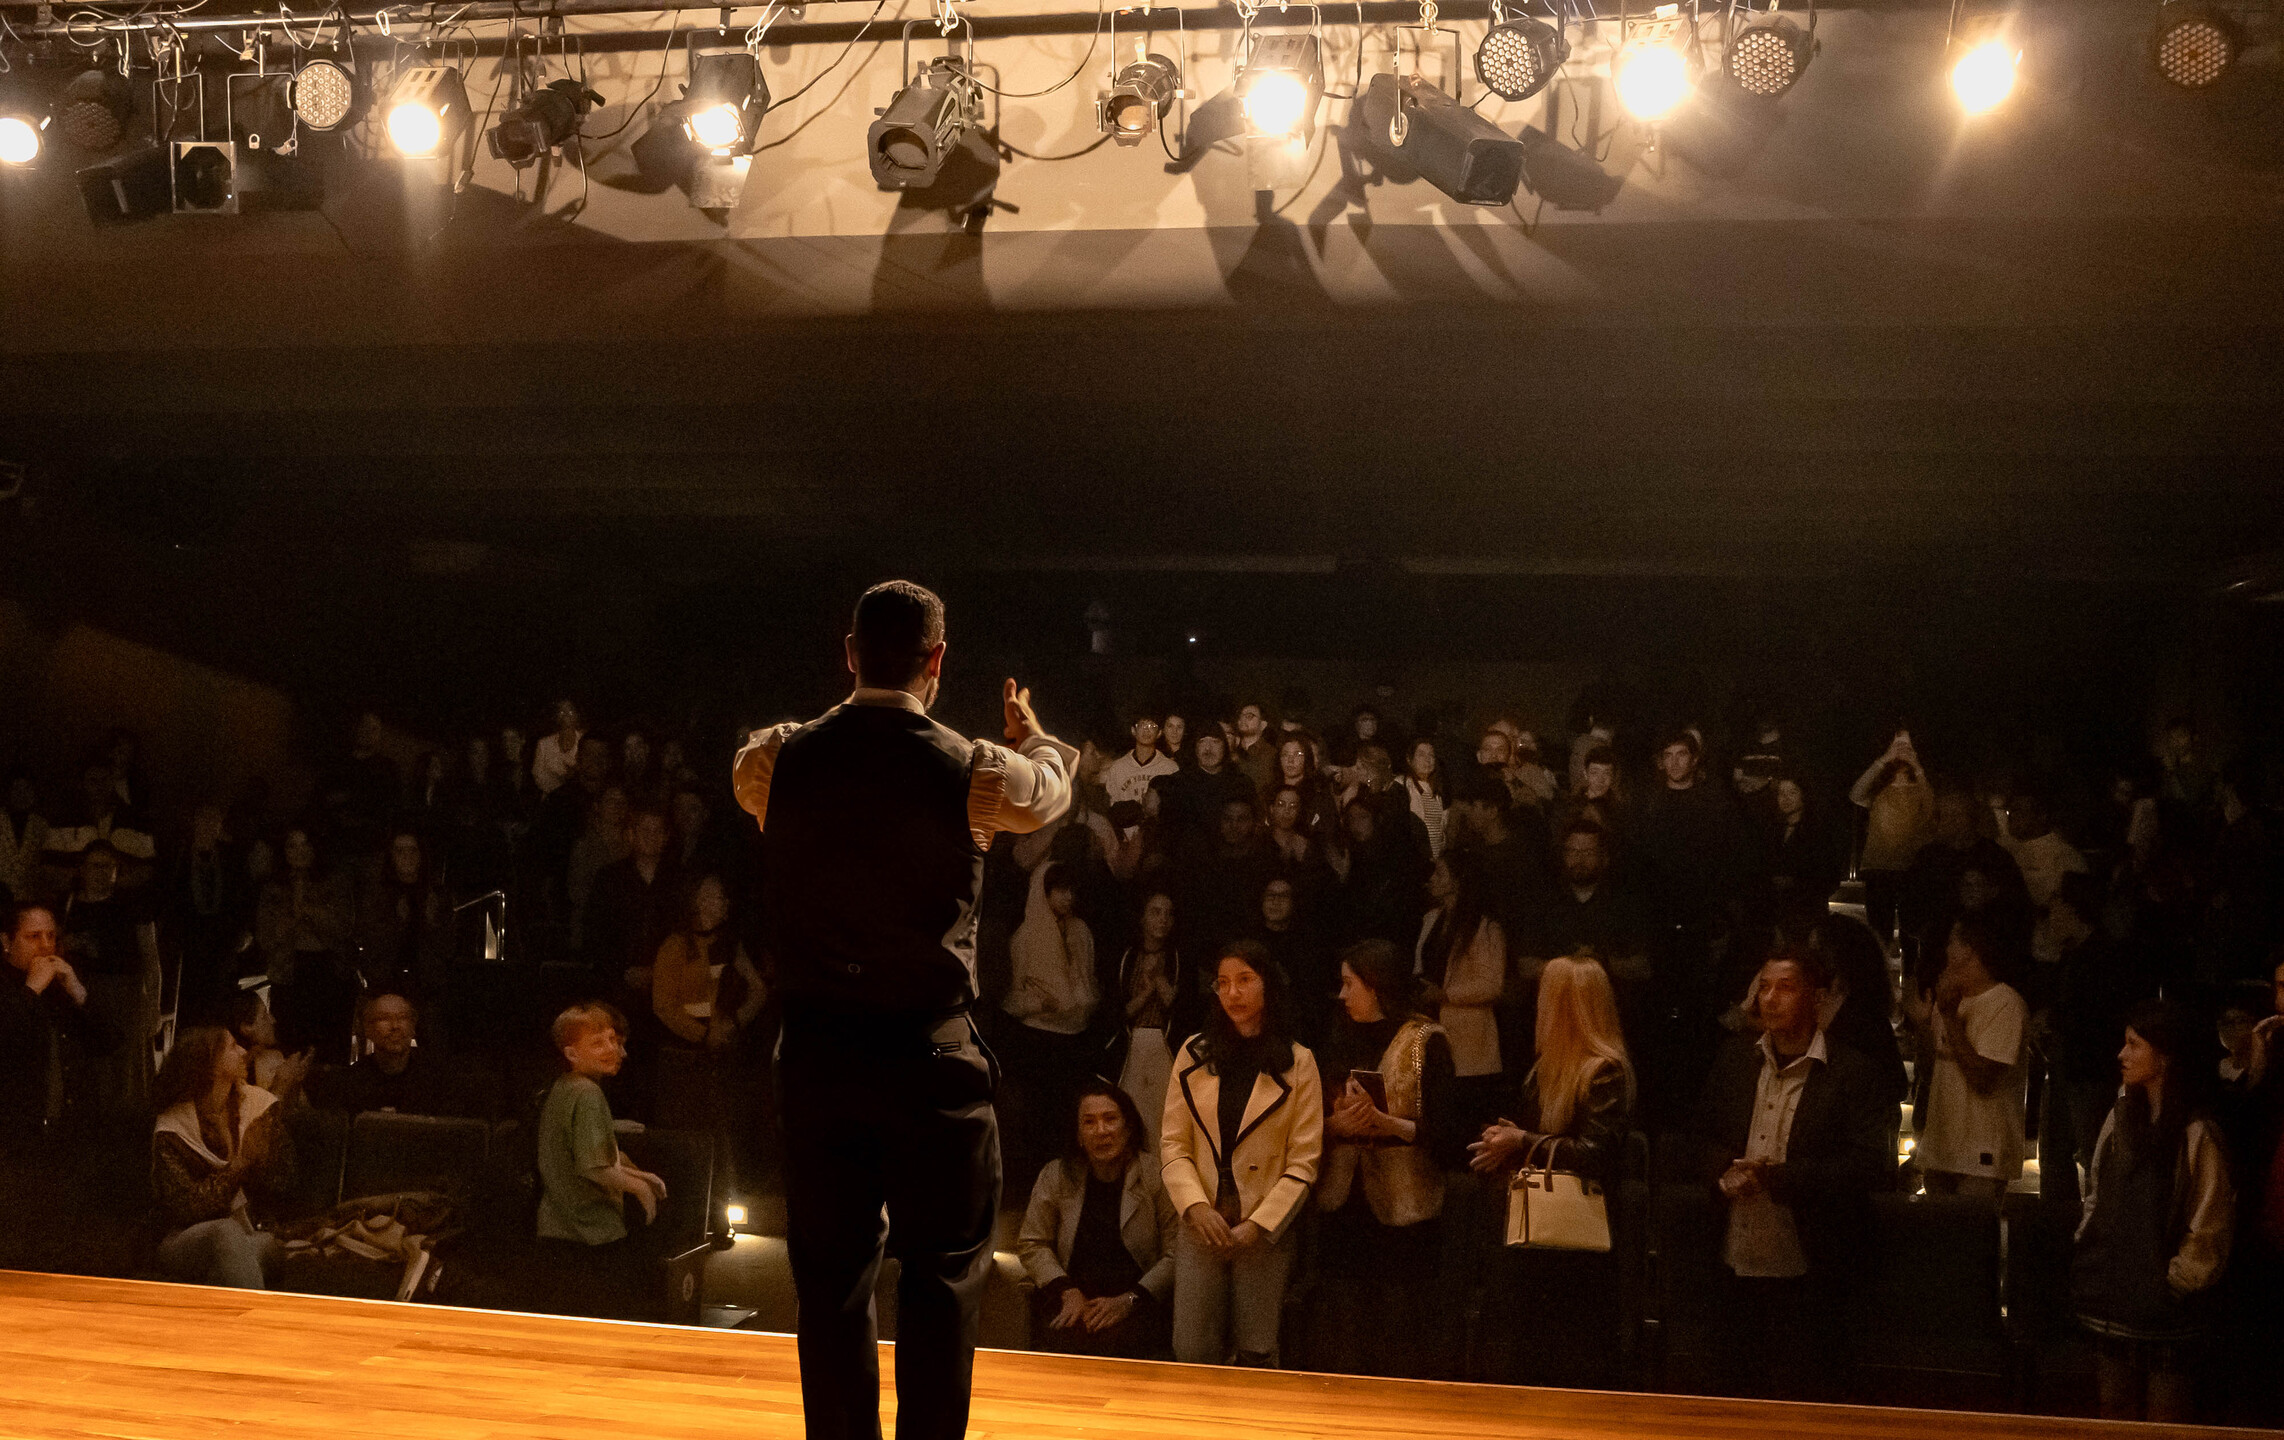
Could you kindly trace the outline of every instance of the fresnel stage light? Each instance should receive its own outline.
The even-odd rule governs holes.
[[[404,72],[392,90],[384,123],[389,143],[402,157],[419,159],[448,155],[468,133],[473,121],[461,71],[447,66],[419,66]]]
[[[576,80],[564,77],[532,91],[491,130],[488,139],[491,154],[520,170],[576,138],[584,116],[603,98]]]

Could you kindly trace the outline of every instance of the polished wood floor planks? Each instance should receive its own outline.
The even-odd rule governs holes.
[[[802,1435],[795,1353],[790,1337],[0,1271],[0,1436],[12,1440],[185,1440],[340,1440],[345,1435],[402,1440],[621,1440],[771,1440]],[[1907,1440],[2052,1440],[2127,1432],[2084,1421],[1388,1381],[988,1352],[979,1358],[971,1435],[995,1440],[1198,1440],[1379,1440],[1428,1436],[1467,1440]],[[2204,1436],[2263,1434],[2205,1429]]]

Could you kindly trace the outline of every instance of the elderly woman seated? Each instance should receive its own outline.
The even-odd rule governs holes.
[[[1151,1358],[1167,1352],[1178,1218],[1153,1165],[1140,1155],[1146,1132],[1134,1101],[1121,1089],[1099,1081],[1083,1087],[1077,1103],[1073,1141],[1068,1153],[1044,1166],[1034,1186],[1017,1245],[1018,1255],[1032,1284],[1043,1347],[1054,1352],[1130,1358]]]

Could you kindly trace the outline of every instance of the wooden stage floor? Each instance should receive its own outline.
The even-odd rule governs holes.
[[[653,1326],[0,1271],[0,1437],[181,1437],[474,1440],[478,1437],[799,1437],[795,1351],[789,1336]],[[1585,1440],[1944,1437],[1954,1440],[2158,1433],[2081,1421],[1387,1381],[988,1352],[980,1357],[971,1435],[994,1437],[1164,1437],[1168,1440],[1264,1440],[1268,1437],[1539,1437]],[[2172,1434],[2256,1436],[2265,1433],[2210,1430]]]

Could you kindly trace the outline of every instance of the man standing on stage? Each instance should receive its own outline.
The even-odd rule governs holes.
[[[857,685],[849,699],[813,722],[756,731],[734,762],[735,794],[763,829],[768,921],[785,1016],[778,1057],[780,1102],[787,1146],[788,1246],[798,1300],[798,1345],[807,1433],[811,1440],[877,1440],[881,1433],[873,1294],[885,1241],[901,1261],[896,1358],[899,1440],[955,1440],[966,1430],[980,1297],[989,1272],[1002,1172],[993,1096],[998,1071],[969,1013],[975,997],[974,913],[984,856],[997,832],[1032,833],[1058,818],[1070,802],[1073,749],[1042,732],[1026,691],[1007,680],[1003,697],[1007,746],[965,739],[929,718],[945,656],[943,604],[930,590],[892,580],[860,597],[845,652]]]

